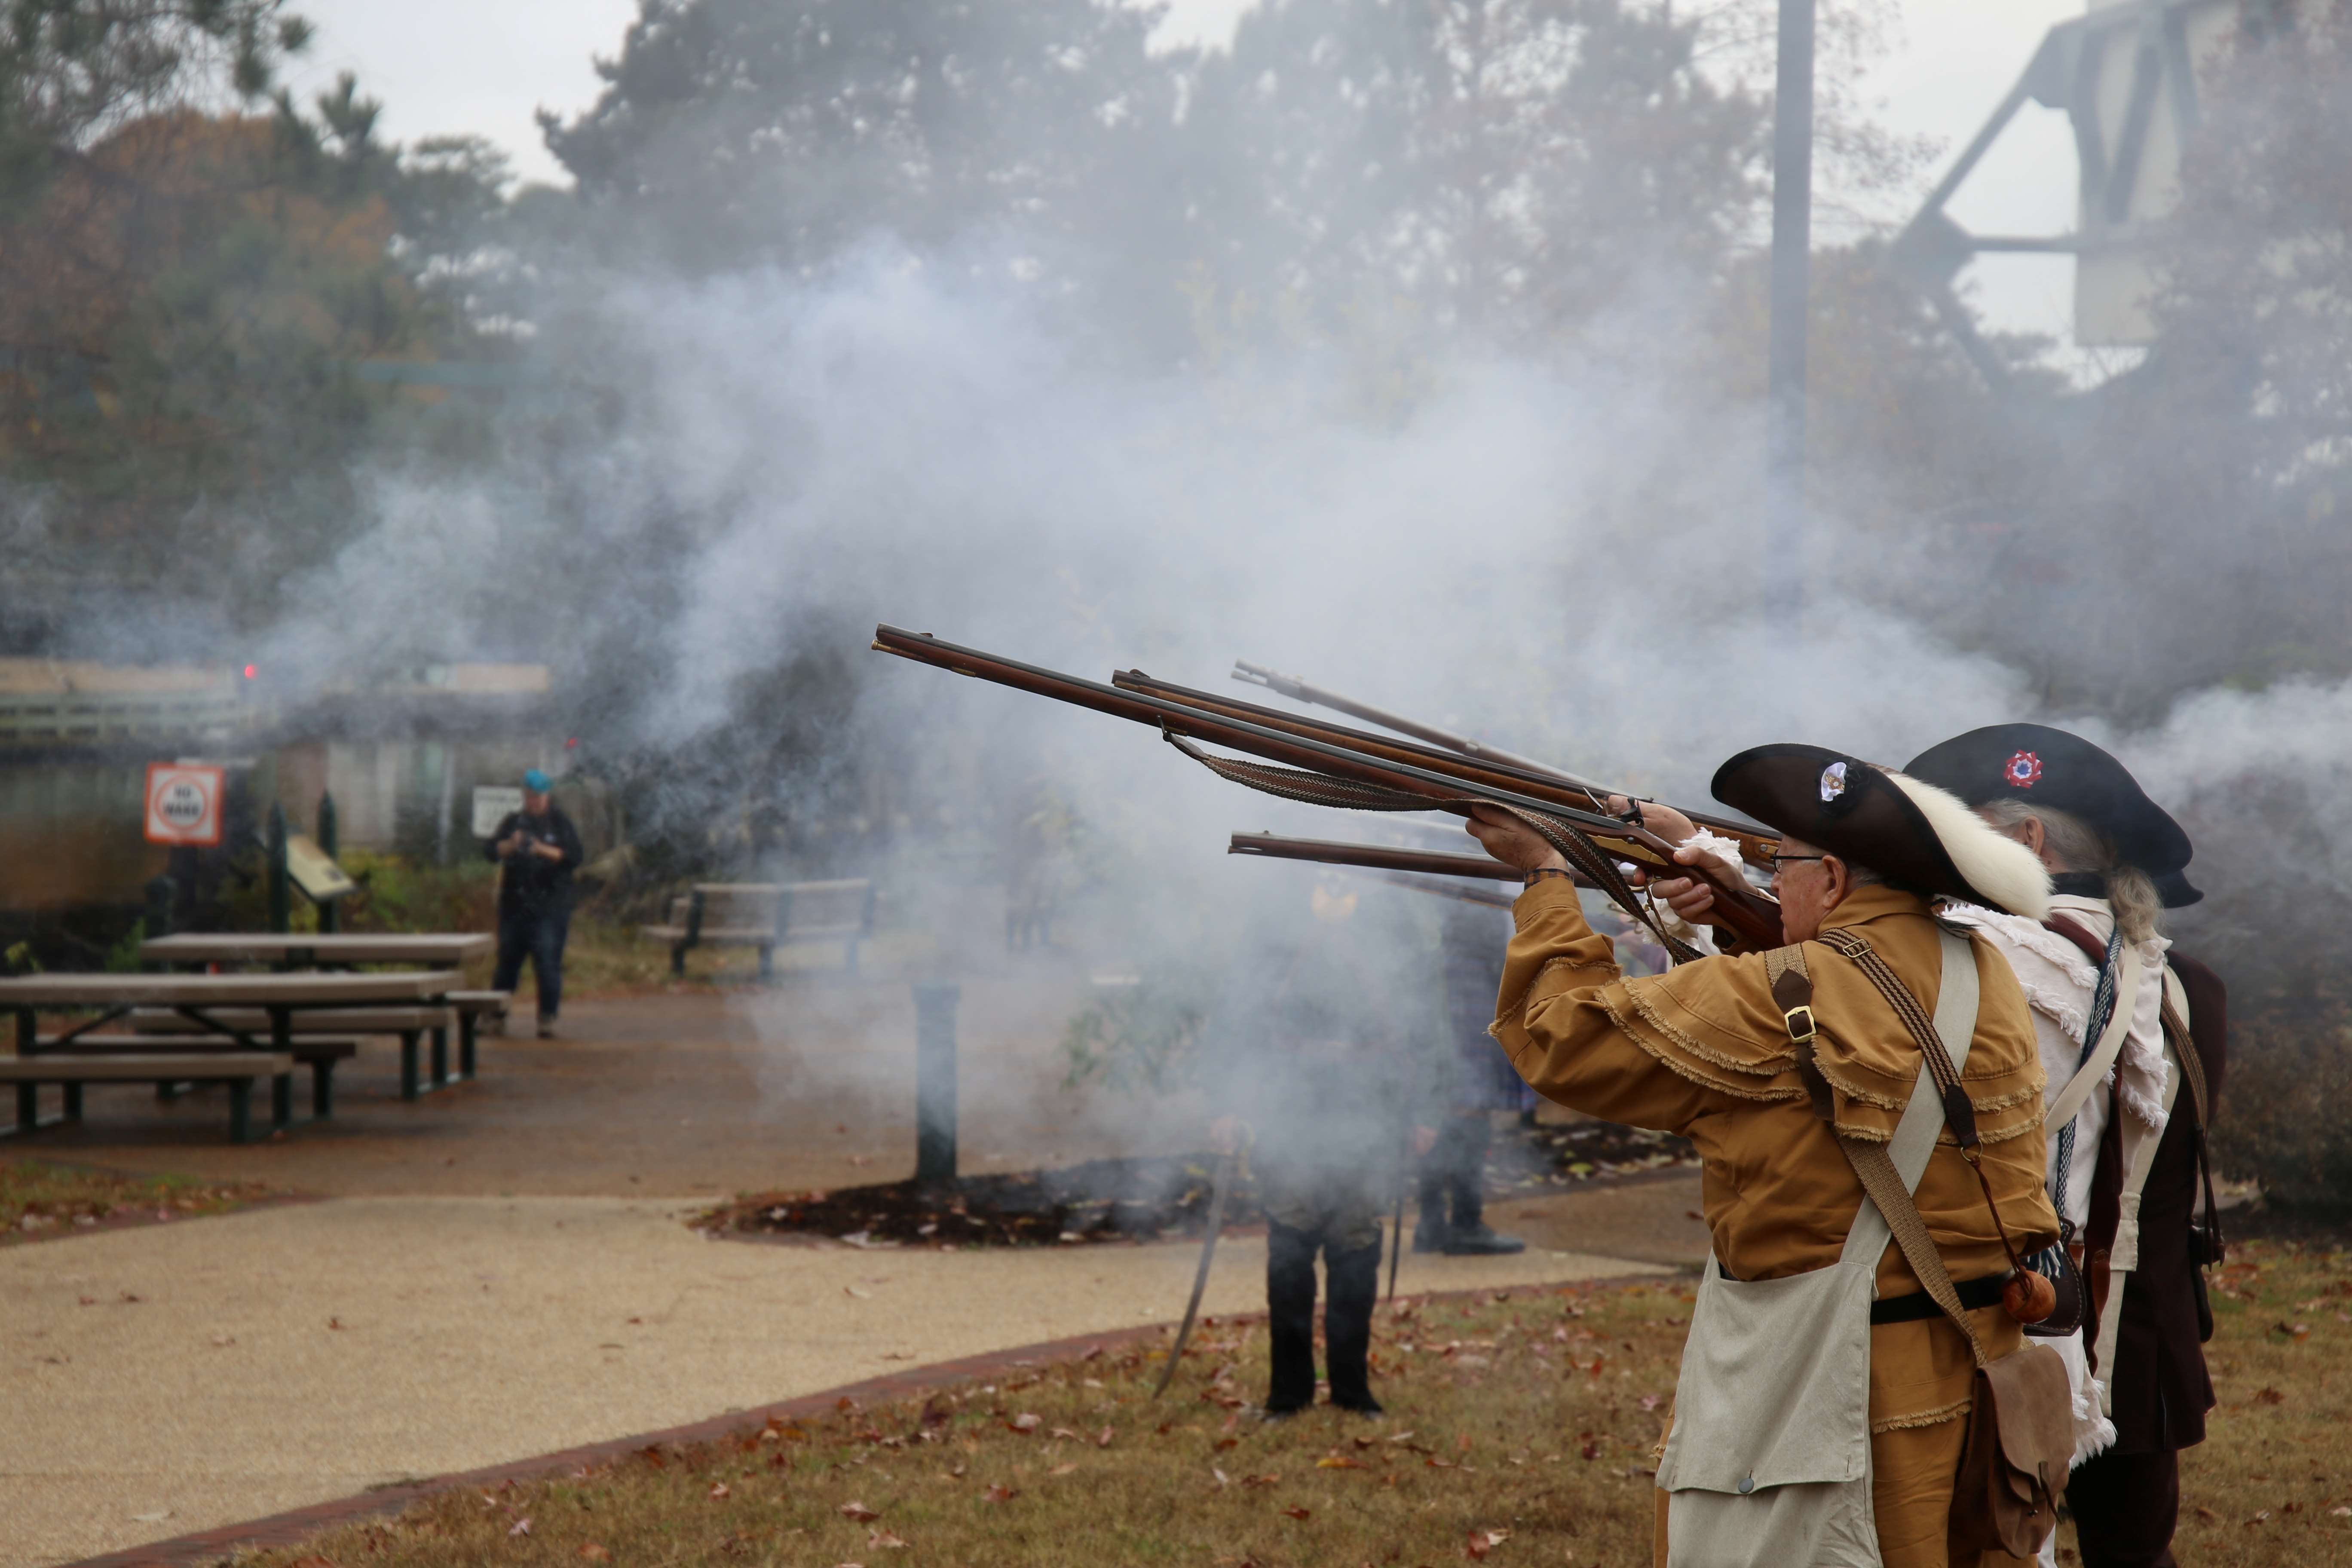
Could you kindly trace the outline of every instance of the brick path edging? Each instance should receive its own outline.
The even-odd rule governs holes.
[[[440,1491],[524,1480],[625,1457],[652,1446],[707,1441],[762,1424],[830,1413],[845,1397],[864,1404],[898,1399],[948,1384],[973,1381],[1045,1362],[1082,1355],[1091,1349],[1113,1350],[1171,1333],[1174,1325],[1160,1323],[1045,1342],[919,1367],[686,1425],[561,1450],[517,1461],[395,1485],[274,1515],[82,1560],[63,1568],[205,1568],[241,1551],[297,1545],[334,1526],[398,1511],[423,1497]],[[1416,1303],[1578,1285],[1618,1286],[1674,1277],[1661,1272],[1430,1293],[1402,1298]],[[1263,1312],[1223,1315],[1223,1323],[1261,1321]]]

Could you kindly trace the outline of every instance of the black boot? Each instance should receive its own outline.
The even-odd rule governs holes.
[[[1377,1237],[1368,1245],[1345,1253],[1326,1252],[1328,1296],[1324,1321],[1330,1402],[1334,1406],[1369,1415],[1383,1411],[1369,1389],[1368,1361],[1372,1311],[1377,1300],[1381,1245]]]
[[[1419,1194],[1419,1211],[1412,1241],[1412,1250],[1416,1255],[1441,1253],[1450,1235],[1451,1227],[1446,1218],[1446,1174],[1436,1165],[1433,1148],[1431,1157],[1423,1158],[1418,1182]]]
[[[1265,1409],[1268,1416],[1286,1415],[1311,1405],[1314,1397],[1313,1323],[1317,1289],[1313,1260],[1319,1237],[1316,1233],[1298,1230],[1276,1221],[1268,1221],[1267,1302],[1272,1372]]]
[[[1474,1256],[1517,1254],[1526,1250],[1526,1243],[1520,1238],[1498,1233],[1481,1224],[1474,1229],[1456,1229],[1444,1250],[1450,1256]]]
[[[1498,1234],[1485,1225],[1483,1215],[1485,1159],[1492,1138],[1491,1121],[1483,1113],[1472,1118],[1461,1118],[1448,1131],[1457,1137],[1446,1180],[1452,1212],[1451,1234],[1444,1251],[1454,1256],[1506,1255],[1524,1252],[1527,1244],[1518,1238]]]

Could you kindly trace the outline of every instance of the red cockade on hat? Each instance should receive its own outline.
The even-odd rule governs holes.
[[[2031,788],[2042,775],[2042,764],[2038,755],[2032,751],[2018,751],[2004,766],[2004,777],[2007,783],[2018,788]]]

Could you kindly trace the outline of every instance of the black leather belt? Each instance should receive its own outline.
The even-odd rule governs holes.
[[[1893,1298],[1876,1300],[1871,1305],[1870,1321],[1873,1325],[1927,1320],[1942,1316],[1942,1310],[1930,1294],[1921,1291]],[[2005,1273],[1955,1283],[1956,1292],[1963,1308],[1973,1310],[1999,1304],[2010,1276]]]

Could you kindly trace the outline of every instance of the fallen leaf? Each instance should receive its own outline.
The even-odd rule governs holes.
[[[2255,1403],[2270,1405],[2275,1405],[2284,1403],[2285,1396],[2278,1388],[2266,1386],[2257,1392],[2253,1398]]]
[[[1032,1434],[1043,1425],[1043,1417],[1032,1413],[1022,1413],[1013,1417],[1007,1425],[1013,1430],[1024,1435]]]
[[[991,1484],[984,1491],[982,1500],[992,1503],[1003,1503],[1020,1495],[1017,1489],[996,1484]]]
[[[878,1511],[868,1508],[860,1501],[852,1500],[838,1506],[838,1512],[856,1522],[869,1523],[880,1518]]]
[[[1317,1461],[1317,1468],[1321,1469],[1360,1469],[1365,1468],[1361,1462],[1352,1458],[1334,1455],[1322,1458]]]
[[[1640,1407],[1645,1411],[1654,1411],[1664,1403],[1664,1396],[1654,1393],[1643,1394],[1639,1401]]]
[[[1584,1460],[1593,1460],[1599,1456],[1599,1446],[1597,1441],[1589,1441],[1580,1446],[1580,1454]]]
[[[1254,1488],[1272,1486],[1279,1483],[1281,1477],[1277,1474],[1268,1474],[1244,1477],[1243,1485],[1246,1488]]]
[[[714,1482],[708,1495],[711,1500],[723,1500],[731,1495],[729,1487],[723,1482]]]
[[[1050,1438],[1076,1440],[1079,1439],[1080,1434],[1072,1430],[1056,1427],[1051,1429],[1048,1434]]]
[[[582,1544],[578,1549],[578,1556],[586,1561],[598,1563],[610,1562],[611,1552],[601,1544],[593,1542],[588,1542]]]
[[[1458,1439],[1456,1447],[1458,1451],[1465,1453],[1471,1451],[1473,1445],[1472,1439],[1469,1435],[1464,1434]]]
[[[2272,1510],[2267,1509],[2259,1510],[2250,1519],[2246,1521],[2249,1526],[2256,1525],[2263,1522],[2272,1517]]]
[[[170,1509],[131,1514],[130,1518],[134,1521],[145,1523],[159,1522],[170,1517]]]
[[[1074,1463],[1066,1463],[1050,1468],[1048,1472],[1049,1476],[1057,1477],[1066,1476],[1076,1472],[1079,1467]]]
[[[1093,1440],[1097,1448],[1107,1448],[1111,1446],[1115,1436],[1115,1428],[1107,1425],[1095,1436]]]
[[[331,1317],[326,1327],[332,1331],[342,1331],[345,1326],[341,1323],[339,1317]]]
[[[871,1299],[870,1292],[854,1286],[845,1286],[844,1289],[845,1294],[851,1297],[862,1300]]]
[[[1213,1467],[1212,1473],[1220,1488],[1230,1486],[1230,1479],[1222,1469]]]
[[[2352,1517],[2352,1506],[2344,1506],[2340,1505],[2328,1510],[2331,1516],[2337,1517]]]
[[[2217,1517],[2213,1510],[2201,1505],[2195,1508],[2195,1511],[2200,1520],[2210,1522],[2214,1521]]]
[[[1407,1430],[1391,1436],[1385,1439],[1389,1443],[1401,1445],[1407,1443],[1416,1436],[1415,1432],[1412,1430]]]
[[[908,1543],[887,1530],[870,1531],[869,1545],[879,1549],[904,1549]]]
[[[1287,1516],[1297,1521],[1304,1521],[1311,1518],[1311,1511],[1305,1508],[1295,1505],[1281,1510]]]
[[[215,1334],[210,1337],[210,1343],[215,1347],[224,1347],[232,1346],[236,1342],[233,1336],[223,1334]]]
[[[528,1516],[518,1520],[507,1533],[511,1537],[530,1535],[532,1521]]]

